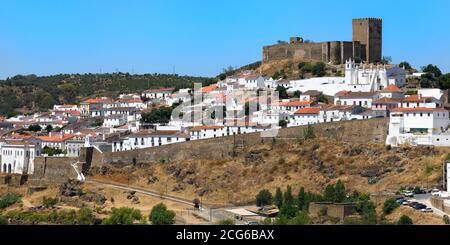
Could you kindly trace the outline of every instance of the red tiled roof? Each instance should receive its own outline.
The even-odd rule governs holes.
[[[71,139],[75,137],[75,135],[71,134],[66,134],[61,137],[60,134],[57,133],[56,135],[48,136],[42,136],[36,137],[45,142],[63,142]]]
[[[388,86],[381,91],[383,92],[403,92],[402,90],[395,85],[393,84],[392,84]]]
[[[21,141],[12,141],[5,143],[8,145],[35,145],[31,143],[30,142],[22,141]]]
[[[218,85],[216,84],[212,84],[212,85],[204,87],[203,87],[198,91],[202,93],[207,93],[215,90],[216,88],[217,90]]]
[[[308,101],[291,101],[287,102],[280,102],[279,105],[282,106],[307,106],[311,105],[312,102]]]
[[[314,107],[310,108],[302,108],[296,111],[294,114],[319,114],[320,110],[320,108],[318,107]]]
[[[406,102],[420,102],[424,101],[428,99],[432,99],[432,97],[422,97],[418,95],[411,95],[407,97],[403,100]]]

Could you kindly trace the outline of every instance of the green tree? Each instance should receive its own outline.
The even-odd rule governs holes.
[[[37,125],[30,125],[28,128],[29,131],[37,132],[42,130],[41,126]]]
[[[257,194],[256,199],[256,205],[259,207],[271,204],[273,200],[273,197],[270,191],[266,189],[263,189]]]
[[[219,221],[216,223],[219,225],[235,225],[235,220],[231,219],[224,219]]]
[[[274,90],[279,93],[278,94],[278,95],[280,99],[285,99],[289,98],[289,96],[287,92],[287,90],[284,86],[278,85],[276,89]]]
[[[286,190],[284,194],[284,203],[290,204],[294,204],[294,198],[292,193],[292,189],[290,185],[288,185]]]
[[[174,223],[174,219],[176,214],[172,211],[166,209],[168,208],[162,203],[158,204],[153,207],[149,216],[149,221],[154,225],[169,225]]]
[[[322,62],[317,62],[312,68],[312,73],[314,76],[321,77],[325,75],[326,75],[325,68],[325,64]]]
[[[441,76],[442,74],[441,70],[435,65],[429,64],[428,65],[421,68],[424,73],[433,74],[436,78]]]
[[[306,211],[299,211],[296,216],[289,221],[288,224],[293,225],[307,225],[311,224],[311,220]]]
[[[306,199],[306,195],[304,187],[301,187],[298,195],[298,206],[300,210],[305,210]]]
[[[412,70],[412,66],[407,62],[405,61],[403,61],[399,63],[399,67],[401,67],[408,71],[411,71]]]
[[[385,200],[383,207],[383,213],[387,215],[392,213],[394,210],[400,206],[396,201],[396,200],[392,198]]]
[[[104,223],[102,224],[109,225],[131,225],[136,221],[137,221],[141,220],[142,216],[139,210],[131,208],[123,207],[121,208],[112,208],[112,212],[110,216],[102,222]]]
[[[439,88],[444,90],[449,89],[450,89],[450,73],[446,73],[448,74],[443,75],[440,77],[439,78]]]
[[[443,218],[443,220],[446,225],[450,225],[450,219],[448,215],[444,215]]]
[[[402,215],[399,220],[398,219],[397,225],[413,225],[413,221],[412,220],[409,216],[405,215]]]
[[[52,125],[47,125],[45,129],[48,133],[49,132],[53,130],[53,129]]]
[[[296,98],[300,98],[301,94],[302,94],[301,91],[297,90],[298,91],[295,91],[293,96]]]
[[[91,126],[96,127],[100,127],[102,126],[104,122],[104,118],[102,117],[98,117],[94,118],[92,123]]]
[[[274,202],[277,207],[280,208],[281,208],[281,207],[283,203],[283,196],[280,188],[278,187],[277,187],[274,198]]]
[[[157,123],[168,123],[170,120],[172,114],[173,108],[169,107],[160,107],[160,108],[150,111],[152,112],[144,113],[142,115],[141,122],[144,123],[148,123],[152,124]]]
[[[288,124],[289,123],[285,120],[280,120],[279,122],[279,126],[283,128],[286,128]]]
[[[390,64],[392,61],[392,57],[390,56],[383,56],[381,62],[383,64]]]

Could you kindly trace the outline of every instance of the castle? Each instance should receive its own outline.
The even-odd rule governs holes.
[[[346,60],[352,59],[358,61],[363,61],[367,63],[376,63],[381,61],[382,57],[382,18],[362,18],[360,19],[353,19],[352,23],[353,31],[352,41],[336,41],[314,42],[306,42],[300,37],[291,37],[289,43],[285,42],[280,42],[277,44],[263,47],[263,62],[267,62],[285,59],[292,59],[310,61],[321,61],[326,63],[339,64],[344,64]]]

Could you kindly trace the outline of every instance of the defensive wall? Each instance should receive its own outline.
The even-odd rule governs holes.
[[[74,179],[78,176],[71,164],[78,161],[78,168],[86,174],[91,167],[99,167],[110,164],[115,165],[127,165],[140,162],[152,162],[157,163],[173,161],[182,161],[186,159],[227,159],[232,158],[235,153],[244,152],[249,148],[260,143],[283,142],[296,142],[302,135],[306,126],[295,127],[280,129],[277,136],[272,138],[262,138],[260,133],[245,134],[232,136],[178,143],[151,148],[130,151],[118,152],[110,152],[102,153],[93,148],[82,148],[81,154],[79,158],[58,157],[37,157],[35,160],[35,171],[33,175],[28,178],[31,185],[37,186],[61,183],[65,182],[69,179]],[[378,118],[378,119],[346,121],[311,125],[317,137],[327,137],[336,139],[343,142],[361,143],[374,142],[383,143],[387,133],[388,122],[386,118]]]

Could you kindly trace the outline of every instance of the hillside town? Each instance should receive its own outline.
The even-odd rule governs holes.
[[[406,61],[395,64],[390,56],[382,56],[382,18],[352,18],[352,41],[313,41],[297,36],[262,47],[262,60],[238,68],[230,66],[214,77],[178,76],[173,66],[173,74],[104,73],[41,75],[20,75],[0,81],[3,107],[0,118],[0,224],[107,224],[146,224],[295,225],[316,224],[321,225],[450,224],[450,73],[444,74],[437,66],[430,64],[416,69]],[[6,105],[8,99],[22,102]],[[17,94],[9,97],[6,91]]]
[[[162,88],[143,91],[139,94],[122,94],[117,98],[88,98],[78,105],[55,105],[50,111],[28,115],[20,115],[2,120],[1,172],[32,175],[34,158],[43,155],[78,157],[82,147],[93,146],[103,152],[129,151],[189,141],[274,130],[283,127],[291,127],[348,120],[364,120],[374,118],[387,117],[391,118],[386,144],[396,146],[401,144],[450,146],[450,134],[447,130],[450,125],[449,112],[443,108],[443,92],[439,89],[418,89],[416,94],[406,94],[404,87],[406,79],[406,71],[401,67],[390,65],[365,66],[357,64],[352,60],[346,60],[344,77],[325,77],[297,80],[276,79],[254,74],[254,71],[244,71],[240,74],[227,77],[215,84],[194,89],[186,89]],[[167,110],[165,119],[157,118],[156,113],[162,113]]]

